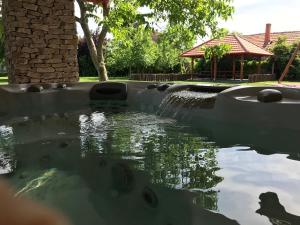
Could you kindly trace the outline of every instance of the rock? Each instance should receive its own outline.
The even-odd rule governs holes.
[[[219,93],[225,90],[230,88],[230,86],[212,86],[206,85],[208,86],[198,85],[190,85],[190,89],[188,90],[195,92],[213,93]]]
[[[147,89],[151,90],[157,88],[159,86],[156,84],[151,84],[147,86]]]
[[[283,97],[281,92],[275,89],[265,89],[259,92],[257,97],[258,101],[265,103],[268,103],[277,102],[281,101]]]
[[[90,99],[93,100],[126,100],[127,98],[127,84],[123,83],[107,82],[103,83],[100,83],[93,86],[90,92]]]
[[[168,89],[171,85],[167,84],[162,84],[158,86],[157,89],[157,90],[162,92]]]
[[[35,93],[40,92],[44,89],[43,86],[39,85],[33,85],[29,86],[26,90],[26,92],[28,92]]]
[[[186,91],[190,90],[191,86],[192,85],[188,85],[182,84],[184,85],[175,85],[168,88],[167,92],[170,93],[178,92],[182,91]]]
[[[67,84],[60,83],[58,84],[57,84],[56,88],[59,89],[63,89],[67,88]]]

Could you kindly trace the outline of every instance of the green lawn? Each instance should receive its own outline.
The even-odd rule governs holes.
[[[8,84],[8,78],[4,76],[0,76],[0,85],[3,85]]]
[[[235,81],[229,80],[225,80],[213,82],[208,80],[205,80],[201,81],[176,81],[171,83],[182,84],[200,84],[205,85],[226,86],[238,85],[251,86],[274,86],[278,85],[278,81],[273,81],[261,82],[253,83],[241,82],[237,80]],[[118,82],[139,82],[139,81],[128,80],[128,78],[126,77],[114,77],[109,79],[111,80],[109,81]],[[96,82],[98,81],[98,77],[81,77],[79,82]],[[287,81],[282,83],[283,85],[292,86],[296,86],[296,85],[300,87],[300,83],[299,81],[295,82]],[[4,85],[8,83],[8,78],[4,76],[0,76],[0,85]],[[140,81],[140,82],[144,82],[145,81]],[[148,83],[152,83],[154,82],[150,82]]]
[[[230,80],[225,80],[213,82],[213,81],[204,80],[202,81],[176,81],[171,83],[182,84],[201,84],[206,85],[225,86],[239,85],[250,86],[277,86],[279,82],[275,81],[271,81],[261,82],[254,83],[242,82],[238,80],[234,81]],[[124,77],[113,77],[115,78],[110,78],[110,81],[116,82],[120,82],[124,81],[129,82],[146,82],[144,81],[138,81],[128,80],[128,78]],[[97,82],[99,78],[95,77],[81,77],[79,82]],[[296,82],[286,81],[281,83],[283,85],[296,86],[294,85],[300,86],[300,82],[298,81]],[[150,82],[148,83],[152,83],[154,82]]]

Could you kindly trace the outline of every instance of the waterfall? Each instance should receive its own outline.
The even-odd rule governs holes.
[[[181,114],[185,111],[187,112],[193,109],[213,109],[216,101],[217,93],[207,93],[201,92],[185,91],[181,91],[179,92],[171,93],[166,96],[161,103],[158,110],[157,114],[161,116],[166,116],[177,117],[177,116],[180,112]]]

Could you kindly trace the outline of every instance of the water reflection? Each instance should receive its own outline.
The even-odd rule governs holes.
[[[223,178],[215,174],[219,169],[216,157],[217,150],[213,144],[198,136],[185,132],[184,127],[176,126],[173,120],[161,119],[154,116],[136,113],[134,114],[111,114],[95,113],[88,117],[86,116],[80,116],[81,138],[82,151],[86,154],[89,152],[99,152],[114,158],[120,158],[135,161],[134,168],[138,170],[145,171],[151,176],[152,183],[157,184],[161,184],[167,187],[191,190],[198,194],[196,203],[208,209],[217,210],[217,192],[212,190]]]
[[[233,147],[226,149],[221,149],[204,137],[198,129],[194,130],[173,120],[142,113],[97,111],[54,116],[38,119],[29,119],[23,122],[4,127],[0,133],[0,152],[7,153],[18,161],[18,168],[10,179],[21,192],[59,208],[76,221],[76,224],[103,224],[98,217],[112,220],[110,224],[120,224],[113,213],[117,212],[133,224],[140,221],[134,216],[145,208],[152,210],[157,208],[157,212],[144,215],[139,218],[141,223],[146,217],[153,224],[158,224],[153,218],[162,218],[167,220],[159,224],[167,224],[172,221],[178,221],[170,224],[201,224],[209,220],[211,225],[238,224],[224,216],[237,219],[239,223],[246,225],[251,224],[270,225],[268,219],[255,213],[257,206],[257,196],[262,192],[273,191],[281,195],[281,201],[292,205],[287,206],[291,210],[297,211],[299,200],[296,194],[299,186],[299,162],[286,159],[286,155],[261,155],[249,148]],[[226,216],[215,215],[205,209],[219,212]],[[281,219],[271,214],[273,222]],[[86,207],[77,206],[78,200]],[[222,138],[226,139],[226,135],[224,129]],[[262,210],[262,215],[269,215]],[[217,143],[222,146],[225,141]],[[128,202],[133,204],[128,208]],[[81,213],[82,208],[87,209]]]
[[[14,158],[15,158],[13,150],[14,145],[14,141],[13,132],[11,127],[4,126],[0,126],[0,175],[8,174],[12,173],[14,169],[16,166]]]
[[[257,210],[256,213],[263,215],[269,218],[269,220],[272,224],[273,225],[299,225],[300,223],[300,216],[294,215],[290,213],[286,212],[285,208],[280,202],[278,197],[276,193],[270,192],[266,192],[268,193],[263,193],[259,196],[260,202],[259,201],[260,207],[261,208]]]

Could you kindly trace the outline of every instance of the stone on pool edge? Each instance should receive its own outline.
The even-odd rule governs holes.
[[[268,103],[277,102],[281,101],[283,97],[282,94],[283,93],[278,90],[274,89],[265,89],[261,91],[260,91],[257,96],[258,101],[265,103]]]

